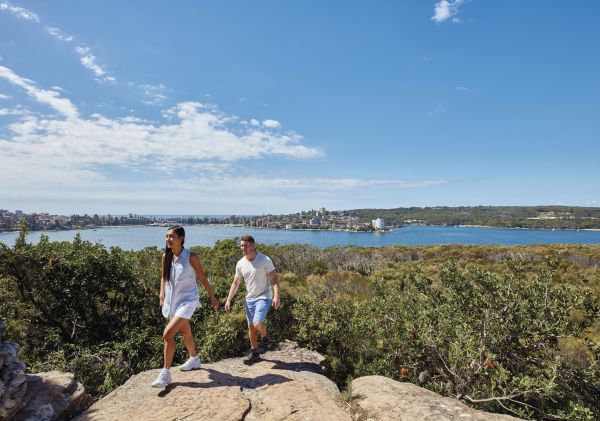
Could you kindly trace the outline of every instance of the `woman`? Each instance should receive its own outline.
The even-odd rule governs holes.
[[[195,311],[200,305],[196,277],[207,291],[210,297],[212,308],[218,310],[219,304],[205,276],[198,256],[183,247],[185,235],[184,227],[176,226],[168,229],[166,236],[166,248],[162,258],[162,275],[160,293],[160,303],[163,314],[169,321],[163,333],[164,343],[164,366],[152,386],[162,388],[171,383],[170,367],[173,359],[176,344],[175,335],[180,332],[183,338],[190,357],[184,364],[180,366],[180,370],[187,371],[200,368],[201,362],[196,353],[194,338],[189,321]]]

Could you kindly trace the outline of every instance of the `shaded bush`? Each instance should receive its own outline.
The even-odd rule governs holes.
[[[268,313],[269,332],[276,339],[292,339],[325,355],[328,375],[342,388],[353,378],[371,373],[414,382],[444,395],[456,397],[483,409],[534,419],[600,419],[600,283],[598,246],[536,246],[524,247],[466,246],[394,247],[380,248],[334,247],[323,249],[303,245],[259,246],[274,259],[282,283],[282,309]],[[162,358],[162,330],[165,324],[158,305],[161,250],[151,247],[134,253],[83,241],[77,236],[73,242],[50,242],[45,237],[36,245],[27,244],[24,231],[12,249],[0,244],[0,317],[7,323],[6,338],[22,344],[21,357],[32,371],[57,369],[74,372],[96,398],[106,394],[137,372],[161,366]],[[212,311],[205,291],[200,288],[202,306],[191,320],[200,356],[206,361],[238,356],[249,349],[241,286],[230,313]],[[235,240],[224,240],[211,247],[195,247],[218,299],[223,306],[241,253]],[[186,348],[178,344],[174,363],[186,360]]]

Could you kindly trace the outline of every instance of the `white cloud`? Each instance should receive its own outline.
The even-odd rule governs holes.
[[[459,13],[459,8],[463,5],[465,0],[440,0],[435,4],[434,13],[431,19],[438,23],[442,23],[451,17],[453,22],[460,22],[460,19],[455,16]]]
[[[0,108],[0,116],[21,116],[30,115],[31,113],[30,111],[25,108],[21,106],[16,106],[18,107],[10,108]]]
[[[268,211],[306,208],[316,201],[320,203],[339,203],[342,208],[351,208],[356,205],[356,195],[377,194],[394,188],[396,192],[414,188],[427,188],[447,184],[446,180],[414,181],[354,179],[316,178],[294,179],[289,178],[241,177],[228,174],[210,174],[206,176],[189,178],[169,177],[138,182],[124,181],[117,182],[100,178],[92,172],[70,170],[66,171],[46,171],[36,179],[29,179],[30,173],[24,173],[25,180],[31,183],[31,187],[24,189],[17,184],[3,183],[0,189],[4,198],[15,203],[33,201],[40,207],[39,203],[66,203],[65,212],[73,212],[73,205],[87,212],[92,207],[101,212],[115,212],[118,208],[122,213],[138,209],[143,212],[151,212],[153,208],[160,212],[173,212],[173,208],[182,213],[204,213],[208,210],[226,214],[225,209],[235,212],[256,213],[265,212],[265,204],[268,204]]]
[[[73,41],[74,37],[66,33],[60,29],[59,28],[46,26],[45,29],[48,33],[60,41],[69,42]]]
[[[269,128],[277,128],[281,126],[281,125],[278,121],[269,119],[263,121],[263,126]]]
[[[114,82],[117,80],[112,76],[108,76],[106,71],[101,66],[96,63],[96,58],[94,54],[92,54],[90,48],[85,46],[76,46],[75,50],[79,55],[81,64],[93,72],[99,81],[105,81]]]
[[[6,100],[11,99],[11,97],[7,95],[3,95],[5,94],[0,93],[0,100]]]
[[[404,180],[315,177],[294,178],[265,175],[239,175],[240,168],[251,168],[257,160],[268,158],[308,159],[321,156],[323,152],[317,148],[305,145],[301,135],[287,131],[283,134],[271,129],[282,125],[274,120],[249,120],[250,124],[219,110],[215,105],[192,102],[184,102],[163,111],[169,120],[151,121],[129,114],[115,118],[96,113],[86,117],[79,115],[76,108],[59,88],[41,89],[32,81],[19,76],[7,68],[0,66],[0,76],[28,93],[34,100],[60,112],[60,116],[46,116],[21,108],[0,108],[0,114],[11,120],[0,137],[0,177],[4,181],[0,187],[0,196],[15,203],[30,201],[40,204],[61,201],[76,204],[91,203],[100,208],[115,208],[110,203],[123,203],[122,207],[143,206],[157,206],[173,197],[173,186],[177,189],[177,203],[187,203],[189,211],[202,205],[233,209],[243,204],[250,209],[263,209],[266,202],[282,207],[291,206],[301,207],[301,201],[334,198],[354,198],[367,192],[423,188],[446,184],[445,180]]]
[[[0,2],[0,11],[7,11],[11,13],[17,17],[21,19],[32,21],[39,23],[40,21],[39,17],[34,13],[24,8],[12,5],[9,1]]]
[[[154,85],[150,84],[141,84],[136,86],[142,90],[146,98],[142,102],[149,105],[161,105],[167,98],[166,94],[168,90],[165,85],[161,84]]]
[[[199,186],[204,190],[234,191],[259,189],[263,191],[283,191],[287,192],[291,190],[313,192],[365,191],[363,189],[398,189],[423,188],[446,184],[447,180],[423,180],[413,181],[390,179],[368,179],[346,178],[321,178],[317,177],[296,179],[292,178],[249,177],[216,176],[207,181],[197,180],[191,184],[195,190]]]
[[[83,66],[92,71],[99,82],[116,82],[116,78],[113,76],[109,76],[104,68],[96,62],[97,60],[96,56],[92,53],[89,47],[80,45],[75,47],[75,51],[80,57],[80,61]],[[34,13],[26,9],[12,5],[9,1],[2,1],[0,4],[0,11],[5,10],[10,12],[20,18],[40,23],[40,18]],[[74,40],[73,36],[56,27],[45,26],[45,29],[48,34],[57,39],[64,42],[70,42]]]
[[[104,167],[111,166],[125,171],[142,170],[165,174],[175,173],[182,169],[192,169],[214,173],[224,171],[237,161],[276,156],[297,159],[313,158],[323,153],[318,149],[303,145],[301,136],[294,133],[277,134],[260,128],[241,125],[235,116],[225,115],[213,105],[190,102],[181,103],[164,112],[172,117],[172,121],[165,123],[155,123],[129,115],[119,118],[109,118],[97,113],[85,118],[79,116],[76,107],[66,98],[61,97],[58,91],[39,89],[32,81],[19,76],[6,67],[0,66],[0,77],[23,89],[36,101],[50,106],[67,118],[50,117],[31,113],[7,125],[8,133],[4,138],[0,137],[0,174],[18,185],[26,179],[39,181],[76,178],[91,180],[103,180],[108,173]],[[3,114],[18,115],[7,109]],[[35,172],[27,170],[35,167]]]
[[[75,118],[78,116],[78,112],[75,106],[68,99],[60,97],[60,92],[53,90],[45,90],[36,87],[33,81],[19,76],[6,67],[0,65],[0,78],[4,78],[13,85],[23,88],[27,93],[31,97],[38,102],[48,105],[53,109],[58,112],[69,118]]]
[[[468,88],[461,86],[457,86],[455,89],[459,91],[467,91],[468,89]]]

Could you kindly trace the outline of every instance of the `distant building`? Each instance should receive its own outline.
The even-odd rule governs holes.
[[[384,219],[380,218],[375,218],[377,219],[372,220],[372,224],[373,228],[382,230],[385,229],[385,223]]]
[[[319,226],[321,223],[321,221],[319,217],[314,217],[310,219],[309,224],[313,226]]]
[[[349,217],[347,220],[347,227],[351,228],[352,227],[357,226],[359,223],[359,218],[357,217]]]

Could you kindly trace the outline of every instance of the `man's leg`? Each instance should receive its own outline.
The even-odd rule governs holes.
[[[249,325],[248,328],[249,332],[249,336],[251,347],[253,350],[257,349],[258,338],[258,334],[259,332],[255,326],[253,325]]]
[[[253,321],[256,315],[256,302],[246,302],[245,305],[246,316],[248,325],[248,332],[250,343],[252,350],[256,350],[258,341],[258,332],[254,325]]]
[[[262,338],[263,337],[267,336],[267,329],[266,322],[265,321],[258,323],[254,323],[253,327],[254,327],[257,332],[257,336],[259,332]]]
[[[246,315],[248,324],[248,328],[249,336],[251,347],[251,353],[242,360],[244,364],[250,365],[260,360],[260,356],[259,353],[261,352],[258,348],[258,335],[259,331],[254,325],[253,321],[256,316],[256,302],[246,302]]]
[[[256,303],[254,316],[253,321],[253,325],[257,332],[261,334],[261,341],[257,344],[258,348],[261,352],[265,352],[269,349],[269,345],[270,339],[267,332],[266,318],[271,304],[271,300],[264,299],[260,300]]]

